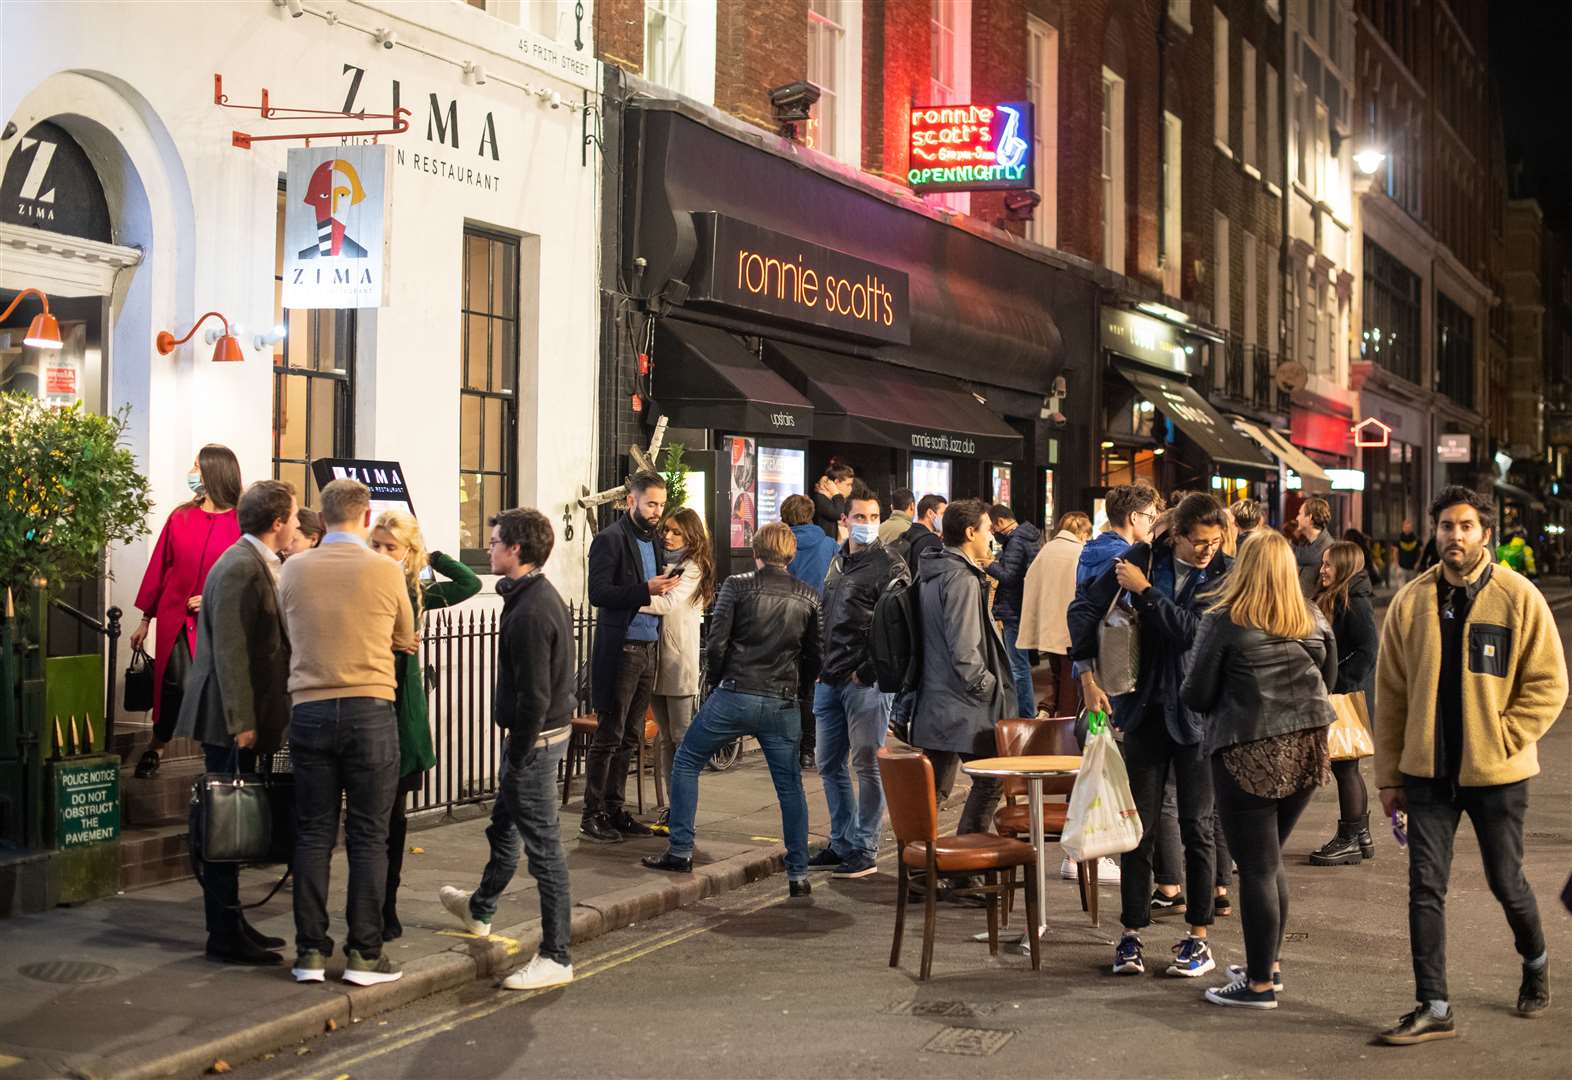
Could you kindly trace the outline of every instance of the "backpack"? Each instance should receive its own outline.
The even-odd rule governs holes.
[[[869,631],[871,657],[874,664],[878,688],[885,693],[899,693],[917,688],[921,674],[922,644],[921,618],[918,603],[918,582],[894,581],[887,586],[876,602]]]

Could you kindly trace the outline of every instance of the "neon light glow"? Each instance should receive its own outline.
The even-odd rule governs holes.
[[[914,107],[911,112],[908,181],[914,190],[922,192],[1028,189],[1034,186],[1032,151],[1033,115],[1031,103],[1011,102],[992,105],[970,104]]]
[[[1375,417],[1368,417],[1352,428],[1355,446],[1362,448],[1381,448],[1389,445],[1392,428]]]

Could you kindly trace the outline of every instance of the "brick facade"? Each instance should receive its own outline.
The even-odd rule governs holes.
[[[807,0],[771,0],[767,3],[720,3],[717,9],[717,30],[715,107],[771,131],[776,128],[768,93],[771,88],[804,79],[807,71]]]

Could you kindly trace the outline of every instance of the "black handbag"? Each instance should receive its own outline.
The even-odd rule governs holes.
[[[154,669],[150,658],[140,645],[133,649],[131,661],[124,674],[123,707],[124,712],[146,712],[152,709],[154,701]]]
[[[294,788],[292,773],[276,771],[266,762],[259,773],[206,773],[194,783],[189,812],[189,842],[193,860],[208,863],[291,864],[295,845]]]
[[[188,643],[189,626],[183,624],[172,646],[164,671],[160,704],[161,716],[177,718],[183,699],[186,679],[192,664],[192,653]]]

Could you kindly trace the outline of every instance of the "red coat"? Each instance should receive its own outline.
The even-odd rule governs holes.
[[[158,725],[164,671],[182,627],[188,628],[186,641],[194,656],[198,621],[187,608],[188,598],[201,595],[208,572],[224,551],[241,537],[236,510],[208,513],[198,505],[184,504],[171,513],[154,548],[135,602],[138,609],[155,620],[153,722]]]

